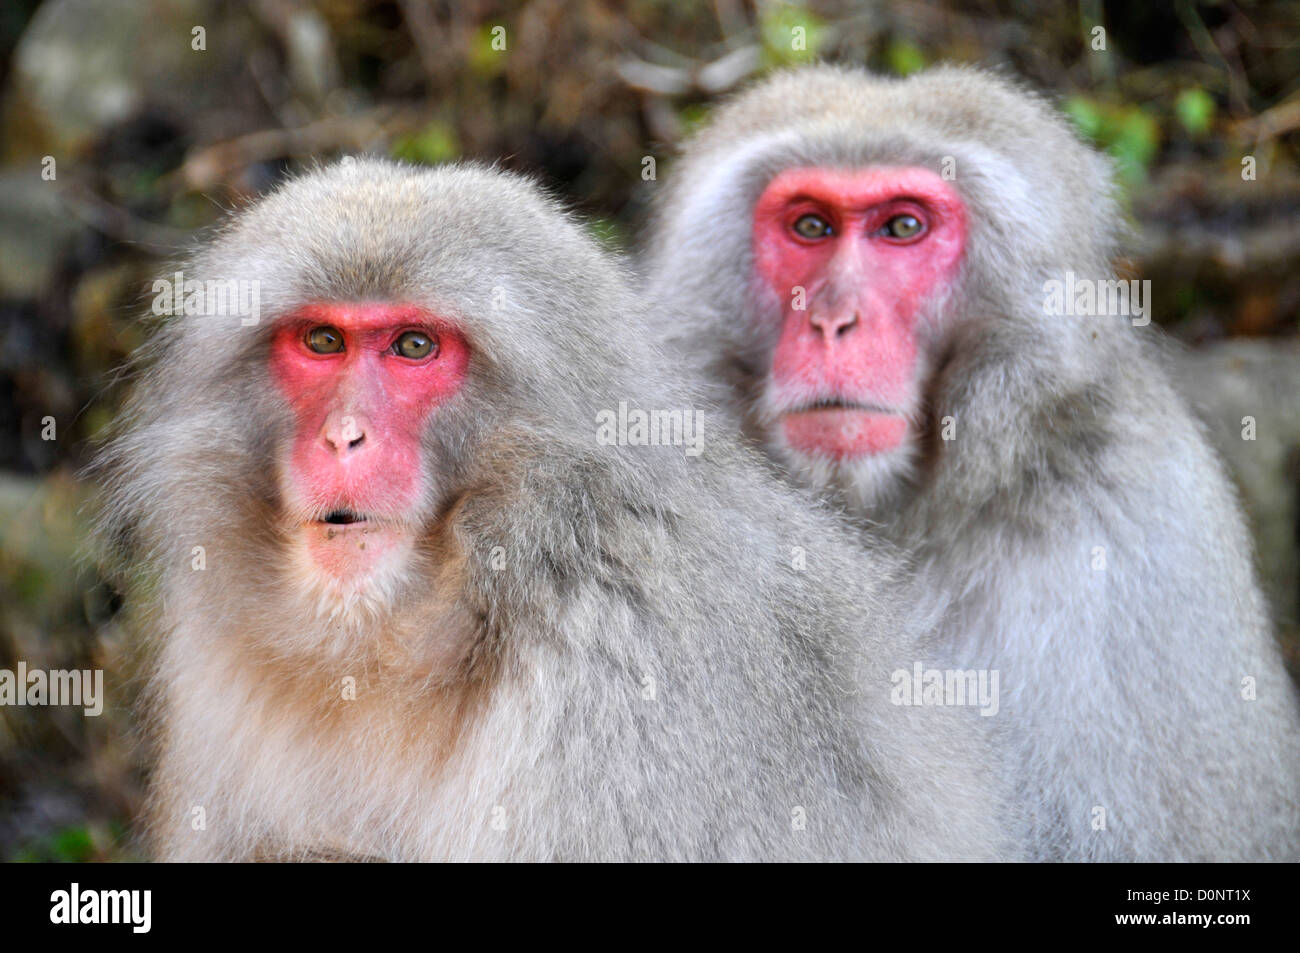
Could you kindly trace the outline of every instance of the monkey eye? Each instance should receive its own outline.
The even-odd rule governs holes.
[[[888,237],[899,239],[908,239],[916,237],[923,231],[924,225],[916,216],[909,214],[901,214],[893,217],[882,227],[882,234]]]
[[[394,353],[412,360],[422,359],[432,354],[436,355],[438,348],[437,342],[430,335],[417,331],[409,331],[402,334],[393,345]]]
[[[810,213],[801,216],[793,225],[794,231],[801,237],[808,239],[820,239],[833,234],[832,226],[821,216]]]
[[[305,342],[308,348],[317,354],[329,354],[341,352],[344,348],[343,335],[338,329],[330,326],[320,326],[309,329],[305,337]]]

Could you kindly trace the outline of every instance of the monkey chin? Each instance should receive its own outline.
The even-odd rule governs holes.
[[[768,450],[801,482],[816,489],[830,491],[854,511],[869,512],[889,500],[906,485],[913,471],[918,452],[914,431],[906,415],[850,409],[820,409],[783,413],[768,428]]]
[[[361,521],[343,524],[315,520],[304,523],[295,535],[293,566],[307,593],[316,597],[320,613],[331,618],[359,615],[372,617],[393,604],[394,595],[407,575],[414,548],[414,534],[400,526],[389,522]]]

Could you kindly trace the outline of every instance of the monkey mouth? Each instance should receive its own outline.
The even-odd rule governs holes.
[[[390,521],[379,518],[373,514],[369,514],[345,507],[338,507],[324,513],[310,516],[305,521],[305,528],[324,540],[343,539],[362,539],[383,531],[396,528]]]
[[[786,441],[795,450],[811,456],[840,461],[851,461],[893,451],[902,445],[907,434],[908,424],[906,416],[897,410],[876,404],[849,401],[838,398],[827,398],[787,410],[784,414],[781,427]]]
[[[866,403],[850,401],[838,398],[823,398],[811,403],[789,408],[785,413],[789,414],[810,413],[820,411],[847,411],[877,414],[891,416],[901,416],[900,412],[895,409],[872,403]]]
[[[337,509],[330,512],[322,519],[317,521],[322,523],[334,525],[350,525],[358,523],[364,523],[368,520],[365,515],[357,513],[348,509]]]
[[[363,585],[386,566],[390,569],[403,563],[412,546],[412,534],[401,524],[381,514],[360,512],[346,507],[340,507],[309,517],[302,526],[300,540],[311,563],[337,585],[352,586]]]

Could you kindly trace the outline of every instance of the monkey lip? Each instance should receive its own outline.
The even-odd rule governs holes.
[[[313,536],[326,541],[339,537],[376,536],[397,532],[399,528],[391,523],[378,521],[356,513],[347,513],[343,515],[332,513],[323,518],[309,521],[306,526]]]
[[[811,413],[821,411],[853,411],[890,416],[902,416],[898,411],[878,404],[849,401],[836,398],[825,398],[806,405],[791,408],[785,412],[791,414]]]
[[[786,439],[793,448],[804,453],[839,460],[850,460],[895,450],[902,444],[907,430],[907,417],[898,411],[873,404],[847,402],[836,399],[827,399],[807,406],[790,410],[783,415],[782,426]]]
[[[324,517],[310,520],[303,524],[302,542],[310,562],[328,576],[341,582],[349,580],[358,582],[370,576],[395,559],[401,560],[412,544],[411,534],[401,524],[368,516],[352,510],[341,509],[328,512]]]

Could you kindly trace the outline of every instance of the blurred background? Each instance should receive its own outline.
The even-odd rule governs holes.
[[[122,396],[113,372],[137,343],[149,284],[201,229],[307,162],[366,151],[428,164],[475,156],[537,175],[586,213],[601,240],[629,250],[678,143],[721,96],[772,67],[822,59],[903,75],[943,60],[1005,67],[1055,97],[1084,133],[1117,159],[1138,233],[1126,270],[1152,282],[1155,319],[1190,348],[1182,363],[1184,382],[1239,482],[1259,541],[1259,560],[1293,667],[1297,658],[1300,455],[1300,5],[1291,0],[1144,3],[1046,0],[969,0],[878,3],[629,0],[404,2],[261,0],[245,4],[188,0],[5,0],[0,21],[0,668],[106,668],[108,704],[98,719],[69,708],[0,707],[0,860],[132,860],[131,821],[142,788],[125,710],[135,688],[116,615],[120,600],[87,560],[79,467]],[[1256,440],[1242,440],[1242,417],[1256,418]],[[656,158],[657,180],[642,179],[645,156]]]

